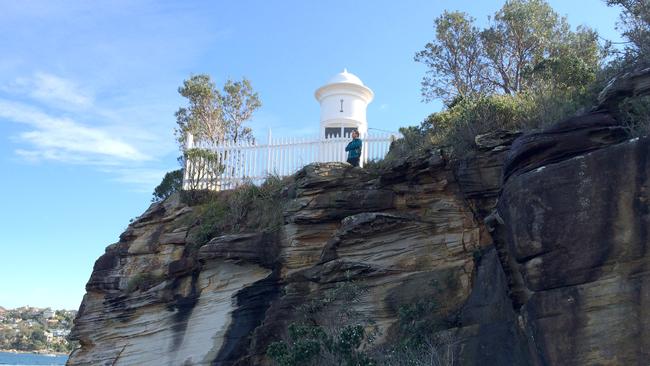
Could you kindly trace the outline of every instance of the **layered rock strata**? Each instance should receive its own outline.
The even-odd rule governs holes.
[[[350,278],[366,289],[355,310],[375,320],[379,333],[376,345],[394,342],[399,335],[399,308],[420,300],[435,301],[434,317],[443,325],[439,333],[452,340],[457,365],[645,365],[650,357],[650,260],[648,255],[650,146],[648,138],[630,139],[610,114],[602,108],[590,114],[577,117],[540,132],[523,135],[502,131],[477,138],[478,154],[461,161],[449,161],[440,150],[433,149],[395,162],[388,170],[368,171],[340,163],[314,164],[300,170],[285,191],[287,203],[281,210],[285,223],[277,232],[218,235],[200,248],[192,240],[194,208],[182,204],[177,197],[153,205],[97,260],[72,335],[82,346],[69,359],[68,365],[269,365],[265,350],[271,342],[281,339],[297,308]]]

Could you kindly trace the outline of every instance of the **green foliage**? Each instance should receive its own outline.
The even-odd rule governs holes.
[[[617,28],[621,31],[623,36],[628,39],[623,55],[624,63],[627,69],[641,68],[650,66],[650,1],[646,0],[606,0],[608,6],[620,6],[622,10],[619,23]]]
[[[223,136],[223,112],[220,104],[219,91],[209,75],[205,74],[201,74],[192,76],[183,82],[183,86],[178,89],[179,94],[188,99],[188,106],[179,108],[175,115],[177,120],[176,137],[182,151],[186,142],[186,133],[189,132],[193,134],[195,139],[200,140],[215,141]]]
[[[421,128],[421,126],[400,127],[399,131],[403,136],[391,142],[388,153],[383,159],[369,161],[364,164],[364,169],[374,176],[379,177],[392,167],[403,162],[410,157],[425,153],[433,147],[432,140],[426,129]]]
[[[421,298],[412,303],[400,306],[398,313],[400,328],[403,335],[402,342],[408,346],[421,344],[425,338],[433,333],[437,324],[432,317],[437,305],[433,299]]]
[[[423,291],[421,295],[407,303],[400,305],[398,309],[399,328],[396,341],[377,353],[377,357],[383,365],[392,366],[451,366],[455,364],[457,350],[454,338],[450,332],[446,330],[450,325],[441,317],[439,305],[435,298],[442,296],[443,287],[453,286],[454,278],[452,271],[442,280],[446,283],[442,285],[435,280],[430,283],[431,291]]]
[[[198,225],[193,235],[195,245],[199,246],[219,235],[248,231],[273,231],[279,229],[283,222],[283,209],[285,201],[283,197],[283,189],[291,183],[291,178],[281,178],[275,175],[269,175],[263,184],[258,186],[251,183],[247,183],[235,189],[204,196],[208,199],[195,208]]]
[[[182,186],[183,176],[183,170],[179,169],[171,172],[167,172],[164,177],[160,184],[154,189],[153,195],[152,202],[158,202],[163,200],[169,197],[173,193],[180,191]]]
[[[52,334],[50,340],[47,339],[54,330],[70,330],[76,312],[72,311],[57,310],[54,317],[46,319],[43,311],[38,309],[26,307],[28,308],[11,309],[6,311],[0,319],[0,350],[9,350],[13,349],[28,352],[39,351],[68,353],[78,344],[74,342],[67,341],[63,336]]]
[[[619,77],[628,72],[641,70],[650,67],[650,0],[606,0],[608,6],[620,6],[622,10],[617,28],[628,41],[623,51],[617,54],[618,57],[611,61],[601,72],[601,79],[606,80],[613,77]],[[650,96],[635,96],[623,99],[619,104],[614,107],[616,118],[621,121],[632,137],[645,136],[650,135]]]
[[[483,59],[483,49],[480,39],[480,30],[472,24],[475,19],[462,12],[445,12],[434,20],[436,35],[436,39],[432,42],[426,44],[425,49],[415,54],[415,61],[424,63],[428,68],[427,74],[422,83],[422,94],[425,100],[429,101],[437,98],[441,98],[446,101],[450,101],[457,97],[465,97],[478,94],[483,94],[489,86],[482,77],[486,71],[486,65]]]
[[[321,327],[292,324],[288,328],[291,347],[286,342],[275,342],[269,345],[267,352],[268,356],[281,366],[307,365],[322,352],[323,345],[327,340],[327,336]]]
[[[435,20],[436,38],[416,55],[416,60],[425,64],[428,70],[423,82],[422,93],[426,100],[442,98],[446,105],[444,110],[431,115],[419,126],[400,129],[405,137],[393,145],[386,159],[403,157],[435,145],[446,146],[451,155],[462,157],[472,153],[477,135],[500,130],[527,130],[544,127],[582,111],[594,104],[598,92],[609,78],[600,69],[606,51],[598,45],[598,34],[592,29],[582,26],[573,31],[564,18],[559,16],[545,0],[508,0],[491,18],[491,22],[485,29],[478,29],[474,24],[474,19],[461,12],[445,12]],[[613,0],[608,3],[621,3],[627,0]],[[636,14],[643,13],[636,8]]]
[[[175,132],[180,149],[183,150],[185,146],[186,132],[194,134],[195,141],[213,144],[225,138],[235,141],[246,140],[252,140],[252,129],[243,125],[261,105],[258,94],[253,89],[250,81],[244,78],[240,81],[227,80],[221,92],[208,74],[190,76],[177,91],[189,101],[187,107],[182,107],[176,112],[177,126]]]
[[[32,341],[37,342],[45,343],[47,340],[47,339],[43,331],[41,330],[36,330],[31,333],[30,338]]]
[[[128,280],[126,289],[126,293],[131,293],[137,290],[145,291],[153,287],[158,284],[164,280],[164,275],[150,272],[143,272],[135,275]]]
[[[650,96],[644,96],[640,97],[633,97],[624,99],[618,106],[618,119],[622,121],[630,136],[635,137],[650,135]]]
[[[184,159],[192,164],[185,164],[188,170],[188,175],[190,178],[188,181],[189,187],[186,187],[190,190],[198,190],[204,181],[214,182],[215,178],[221,174],[225,168],[222,163],[226,157],[219,153],[208,149],[198,148],[192,148],[184,151]]]
[[[421,129],[429,134],[434,143],[451,146],[453,155],[461,156],[471,150],[474,145],[474,139],[476,135],[500,129],[518,129],[529,122],[532,115],[533,106],[530,98],[524,95],[513,96],[505,95],[492,95],[483,97],[462,100],[444,111],[430,115],[421,125]]]
[[[223,94],[220,95],[220,101],[223,111],[225,130],[225,136],[236,142],[241,140],[252,141],[253,137],[252,130],[248,127],[243,126],[243,123],[251,118],[253,114],[261,105],[258,94],[253,89],[250,81],[244,78],[243,80],[234,82],[229,79],[223,87]]]
[[[390,150],[385,159],[390,162],[392,160],[397,160],[409,154],[417,155],[417,154],[426,150],[432,147],[432,141],[427,136],[426,131],[421,128],[411,126],[409,127],[401,127],[399,130],[403,137],[392,144]]]
[[[447,147],[450,154],[457,157],[461,157],[471,154],[475,147],[475,137],[480,134],[484,134],[498,130],[527,130],[544,127],[573,115],[581,110],[593,100],[595,88],[576,91],[567,90],[563,91],[530,93],[526,92],[513,95],[501,95],[497,94],[457,100],[452,106],[440,112],[431,114],[420,126],[400,130],[407,132],[410,139],[414,141],[405,145],[402,149],[408,151],[411,146],[419,144],[423,146],[434,144]]]
[[[521,92],[544,89],[555,90],[583,88],[593,81],[602,57],[598,43],[596,31],[581,26],[575,31],[571,30],[565,18],[561,17],[544,0],[509,0],[493,17],[490,26],[480,31],[474,24],[474,19],[461,12],[445,12],[435,20],[436,39],[426,45],[424,49],[416,54],[415,60],[423,63],[429,68],[422,84],[422,93],[426,101],[441,98],[451,107],[455,98],[471,98],[496,92],[513,95]]]
[[[378,364],[367,352],[361,349],[364,343],[372,343],[376,335],[375,331],[367,332],[367,329],[373,329],[371,320],[363,317],[361,313],[355,310],[353,305],[359,302],[361,297],[365,290],[357,285],[350,281],[349,276],[347,281],[339,283],[321,297],[304,304],[296,309],[300,319],[288,326],[288,340],[275,342],[268,346],[267,355],[277,364],[281,366],[319,365],[373,366]]]

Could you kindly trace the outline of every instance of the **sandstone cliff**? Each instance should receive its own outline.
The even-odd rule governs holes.
[[[269,365],[265,353],[267,345],[282,336],[297,307],[350,277],[368,289],[354,307],[375,320],[379,333],[378,346],[397,337],[399,307],[423,299],[434,299],[438,305],[433,313],[453,341],[458,365],[645,365],[650,358],[650,259],[648,255],[650,146],[648,138],[630,139],[606,109],[568,120],[542,132],[523,135],[501,132],[477,138],[478,154],[461,161],[448,160],[441,150],[431,149],[398,162],[379,174],[337,163],[307,165],[285,190],[284,224],[279,231],[218,235],[198,249],[192,243],[194,208],[181,203],[177,196],[152,206],[127,229],[96,263],[71,336],[82,344],[71,356],[68,365]]]

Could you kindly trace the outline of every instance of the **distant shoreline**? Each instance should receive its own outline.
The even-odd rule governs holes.
[[[23,351],[12,349],[0,349],[0,352],[8,353],[23,354],[44,355],[68,356],[70,355],[67,353],[55,352],[51,352],[43,350],[37,351]]]

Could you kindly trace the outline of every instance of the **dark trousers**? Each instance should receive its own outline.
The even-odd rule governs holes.
[[[359,157],[355,157],[357,158],[348,158],[347,161],[349,163],[354,167],[358,167],[359,165]]]

